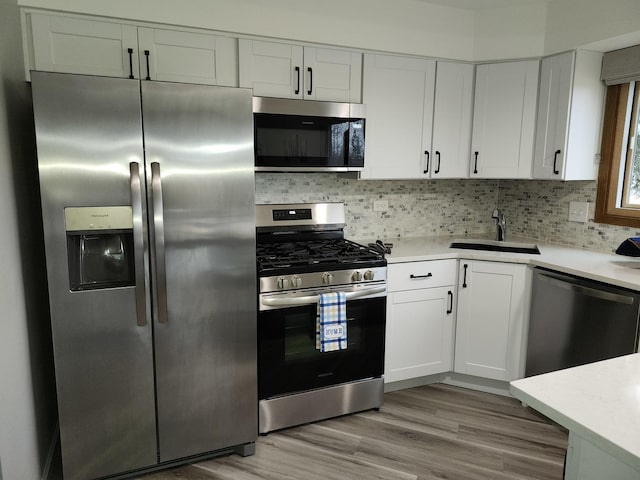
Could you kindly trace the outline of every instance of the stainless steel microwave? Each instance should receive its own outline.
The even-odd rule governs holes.
[[[258,97],[253,97],[255,166],[255,171],[312,172],[358,172],[364,168],[365,139],[365,106],[361,104],[342,103]]]

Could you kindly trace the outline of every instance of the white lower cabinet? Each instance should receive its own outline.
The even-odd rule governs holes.
[[[388,289],[385,370],[385,382],[391,382],[451,371],[453,363],[453,348],[455,317],[455,290],[456,260],[438,260],[432,261],[391,264],[388,268]]]
[[[504,381],[509,381],[523,377],[525,348],[525,333],[528,317],[531,281],[531,273],[527,265],[483,261],[459,260],[459,270],[456,339],[454,372]]]

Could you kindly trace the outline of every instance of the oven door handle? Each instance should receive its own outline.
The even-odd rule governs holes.
[[[280,307],[295,306],[318,303],[320,296],[318,295],[312,295],[310,296],[291,297],[265,298],[261,299],[262,305],[272,307]],[[345,295],[347,301],[364,297],[375,294],[381,293],[386,291],[386,286],[377,287],[351,292],[347,292]]]

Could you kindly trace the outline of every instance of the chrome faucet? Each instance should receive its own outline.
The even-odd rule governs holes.
[[[492,218],[496,220],[497,230],[496,241],[506,241],[506,219],[504,215],[500,209],[495,209],[493,213]]]

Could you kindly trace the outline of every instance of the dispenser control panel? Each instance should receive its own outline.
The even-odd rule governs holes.
[[[66,207],[64,212],[65,214],[65,227],[67,232],[104,230],[124,230],[133,228],[132,206],[101,206],[99,207]]]

